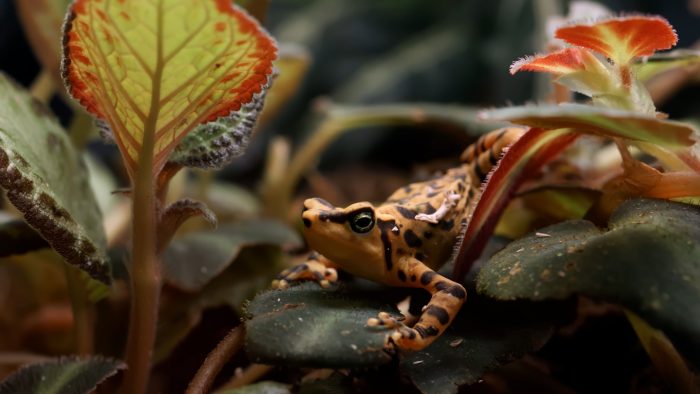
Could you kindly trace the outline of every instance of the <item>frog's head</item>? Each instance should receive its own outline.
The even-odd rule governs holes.
[[[377,218],[377,213],[373,205],[368,202],[355,203],[344,208],[335,207],[323,199],[317,198],[305,200],[302,215],[304,226],[304,235],[311,248],[327,257],[351,272],[359,268],[357,264],[370,265],[378,258],[383,259],[383,246],[380,227],[376,222],[382,222],[382,217]],[[370,272],[365,272],[363,276],[371,276]]]

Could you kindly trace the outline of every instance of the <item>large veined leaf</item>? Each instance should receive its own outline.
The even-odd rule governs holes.
[[[23,214],[26,221],[39,232],[68,263],[78,266],[92,277],[105,283],[110,282],[110,270],[105,253],[106,243],[100,210],[90,186],[88,173],[83,160],[73,147],[65,132],[48,110],[0,73],[0,185],[7,190],[7,197]]]
[[[547,129],[572,128],[577,132],[592,133],[608,137],[619,137],[631,140],[651,143],[670,148],[677,148],[691,146],[694,142],[692,138],[693,128],[686,124],[662,119],[629,111],[579,104],[566,103],[557,105],[524,106],[504,108],[485,111],[480,114],[484,119],[493,120],[505,120],[522,125]]]
[[[64,357],[55,360],[34,364],[25,367],[10,376],[0,384],[0,394],[76,394],[93,392],[97,385],[120,370],[125,369],[125,364],[119,361],[100,357],[94,357],[82,359],[75,357]]]
[[[200,124],[229,116],[254,100],[269,81],[276,52],[274,40],[245,12],[227,0],[201,0],[186,2],[179,0],[130,0],[116,1],[76,0],[71,7],[65,26],[64,37],[63,77],[71,94],[91,113],[109,124],[131,174],[135,172],[142,147],[154,156],[152,172],[158,172],[167,160],[170,153],[187,133]]]
[[[582,294],[625,306],[668,335],[680,351],[696,364],[700,364],[700,283],[700,207],[662,200],[637,199],[627,202],[613,214],[606,230],[599,229],[590,222],[581,220],[565,222],[541,229],[537,233],[514,242],[492,257],[478,274],[477,289],[489,296],[507,300],[520,299],[538,300],[567,298],[573,294]]]

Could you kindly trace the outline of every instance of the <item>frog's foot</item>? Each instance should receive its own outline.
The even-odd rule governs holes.
[[[307,280],[315,281],[325,288],[329,287],[331,283],[336,282],[338,278],[337,270],[335,268],[331,268],[317,261],[309,261],[292,267],[281,272],[272,283],[272,288],[279,289],[287,288],[290,282],[296,281]]]
[[[391,329],[392,328],[401,327],[405,326],[403,322],[405,318],[403,317],[395,317],[390,314],[386,312],[379,312],[377,317],[368,319],[366,324],[370,327],[383,327]]]

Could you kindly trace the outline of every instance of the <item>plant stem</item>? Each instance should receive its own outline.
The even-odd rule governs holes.
[[[243,326],[238,326],[230,331],[224,339],[220,341],[214,349],[207,357],[188,386],[185,394],[202,394],[207,393],[216,377],[225,364],[239,351],[243,344],[243,340],[245,331]]]
[[[88,355],[93,353],[94,337],[94,316],[92,306],[88,298],[84,283],[80,276],[80,272],[77,269],[64,264],[66,277],[72,308],[74,324],[74,334],[75,350],[78,355]]]
[[[161,268],[157,248],[157,226],[159,215],[159,208],[156,189],[159,170],[154,168],[154,157],[156,142],[156,133],[160,110],[160,98],[163,68],[163,10],[161,1],[156,12],[158,37],[157,42],[157,61],[152,81],[150,103],[147,119],[144,123],[143,136],[136,169],[132,173],[133,194],[132,263],[130,275],[132,297],[129,330],[126,353],[126,361],[128,366],[122,391],[129,394],[146,394],[150,374],[153,350],[155,342],[161,281]]]
[[[52,73],[43,68],[32,83],[30,87],[30,91],[31,95],[43,103],[47,104],[55,92],[55,87],[52,75]]]
[[[219,389],[220,391],[227,390],[244,386],[255,382],[261,378],[273,369],[273,366],[269,365],[259,364],[251,364],[244,370],[239,374],[235,374],[233,378]]]

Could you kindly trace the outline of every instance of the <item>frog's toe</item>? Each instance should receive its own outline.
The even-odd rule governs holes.
[[[272,283],[272,288],[279,288],[279,289],[288,287],[291,282],[306,280],[315,281],[325,288],[329,287],[331,282],[336,282],[338,278],[337,271],[333,268],[328,268],[319,262],[313,261],[308,261],[306,262],[292,267],[281,272]]]
[[[401,322],[404,320],[404,317],[395,317],[390,314],[386,312],[379,312],[376,318],[368,318],[367,325],[371,327],[383,327],[390,328],[401,327],[405,325]]]

